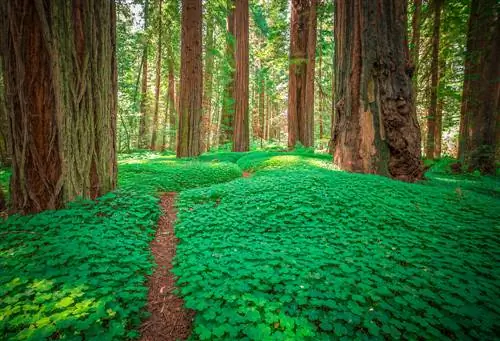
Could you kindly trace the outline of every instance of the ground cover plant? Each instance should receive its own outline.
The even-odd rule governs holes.
[[[1,225],[0,252],[0,333],[4,339],[21,340],[39,340],[51,337],[57,339],[92,339],[109,340],[121,338],[132,338],[138,335],[136,329],[145,315],[144,306],[146,302],[147,289],[144,284],[146,274],[151,273],[152,267],[149,245],[159,215],[156,198],[146,195],[136,195],[120,191],[103,196],[95,202],[76,202],[64,210],[48,211],[32,216],[12,216]]]
[[[243,153],[210,153],[198,158],[177,160],[171,153],[137,152],[119,157],[119,189],[95,201],[77,201],[65,209],[28,216],[12,216],[1,224],[0,259],[0,302],[0,334],[7,339],[132,339],[138,337],[138,327],[147,315],[145,307],[147,297],[146,276],[154,269],[149,247],[159,214],[158,197],[161,192],[180,191],[177,205],[180,210],[174,232],[180,239],[173,271],[178,277],[179,294],[185,299],[186,306],[196,311],[192,339],[219,340],[307,340],[368,338],[493,339],[499,330],[499,269],[500,255],[498,178],[463,174],[455,175],[439,162],[427,172],[427,179],[415,184],[406,184],[377,176],[344,173],[333,168],[330,156],[304,150],[291,152],[262,151]],[[5,171],[0,179],[8,182],[9,172]],[[241,178],[243,172],[252,172],[248,178]]]
[[[167,153],[163,155],[141,151],[133,154],[120,157],[120,189],[95,201],[77,201],[65,209],[27,216],[12,216],[0,225],[0,334],[3,338],[15,340],[32,340],[48,338],[63,339],[95,339],[104,340],[137,338],[139,324],[146,316],[145,306],[147,297],[146,276],[152,272],[153,263],[149,248],[160,212],[158,206],[158,192],[174,191],[228,181],[241,176],[241,171],[235,164],[177,160]],[[11,172],[4,170],[0,175],[0,181],[7,183]]]
[[[494,339],[499,330],[499,271],[497,265],[500,261],[498,227],[500,204],[498,198],[468,189],[458,192],[448,185],[407,184],[372,175],[350,174],[307,164],[307,156],[301,156],[300,169],[286,167],[290,162],[290,156],[250,154],[238,160],[238,164],[257,165],[257,161],[246,163],[245,158],[259,160],[258,171],[252,177],[214,186],[182,192],[178,202],[179,212],[176,233],[181,241],[178,247],[175,272],[179,277],[180,292],[189,308],[197,310],[193,339],[230,340],[239,339],[262,340],[307,340],[369,338],[381,339],[418,338]]]

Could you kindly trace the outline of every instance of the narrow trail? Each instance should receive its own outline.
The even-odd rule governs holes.
[[[162,340],[183,340],[188,338],[191,333],[192,320],[195,313],[184,308],[182,299],[173,294],[175,287],[175,280],[174,275],[170,272],[172,268],[172,261],[175,255],[176,249],[177,239],[174,234],[173,223],[176,218],[176,213],[174,204],[176,193],[167,193],[161,197],[161,205],[163,213],[158,222],[158,227],[155,238],[151,244],[151,249],[154,256],[157,267],[154,273],[149,279],[148,310],[151,314],[150,318],[144,322],[140,329],[141,333],[141,340],[145,341]]]

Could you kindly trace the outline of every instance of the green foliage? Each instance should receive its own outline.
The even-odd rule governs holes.
[[[499,300],[500,285],[498,228],[500,200],[470,191],[459,192],[440,183],[430,186],[403,183],[377,176],[346,173],[307,165],[308,157],[304,156],[300,167],[262,168],[270,160],[294,156],[250,153],[237,161],[243,166],[260,159],[255,176],[205,188],[181,192],[178,202],[179,214],[175,230],[180,242],[178,246],[174,272],[178,277],[179,293],[185,298],[186,306],[196,311],[193,340],[308,340],[353,339],[470,339],[495,339],[500,319]]]
[[[124,189],[138,191],[145,193],[179,191],[188,188],[201,187],[229,181],[242,176],[241,169],[234,164],[226,162],[201,162],[196,160],[182,159],[176,159],[174,155],[159,155],[155,153],[142,153],[138,155],[145,155],[145,159],[135,158],[121,161],[119,169],[119,186]]]
[[[6,339],[135,339],[138,335],[137,328],[146,315],[146,275],[151,274],[153,267],[149,246],[159,214],[157,198],[150,195],[160,191],[179,191],[179,212],[175,232],[180,241],[173,271],[178,277],[179,294],[183,296],[187,307],[196,310],[192,339],[211,340],[298,340],[426,338],[494,339],[500,315],[498,307],[500,286],[498,225],[500,208],[498,178],[448,174],[444,165],[452,160],[440,159],[427,173],[428,179],[419,184],[407,184],[376,176],[344,173],[333,169],[330,155],[306,152],[290,152],[208,153],[195,160],[178,159],[171,153],[137,152],[119,157],[120,189],[97,200],[75,202],[65,209],[31,216],[12,216],[0,225],[0,334]],[[241,178],[242,169],[256,172],[249,178]]]
[[[144,308],[147,296],[146,277],[152,270],[152,259],[149,246],[159,214],[156,197],[135,194],[121,191],[105,195],[96,201],[75,202],[66,209],[55,211],[48,211],[32,216],[12,216],[0,226],[0,297],[0,335],[9,340],[38,340],[51,338],[74,339],[95,339],[106,340],[132,338],[134,331],[146,315]]]
[[[305,153],[301,153],[300,151],[288,152],[268,152],[264,151],[258,152],[252,152],[241,158],[237,162],[238,166],[245,171],[256,171],[258,170],[284,168],[289,169],[298,168],[298,169],[310,167],[333,168],[332,159],[331,155],[327,154],[312,154],[307,149]]]
[[[449,157],[445,157],[435,161],[427,160],[423,162],[431,168],[424,175],[431,181],[425,181],[422,183],[428,186],[446,187],[454,190],[461,195],[467,195],[468,191],[472,192],[492,196],[496,198],[500,198],[500,177],[496,176],[480,176],[480,172],[478,171],[470,173],[461,168],[458,169],[459,174],[454,174],[458,170],[452,170],[452,165],[457,165],[457,160]]]

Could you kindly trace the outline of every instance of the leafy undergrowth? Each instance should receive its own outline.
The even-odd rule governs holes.
[[[146,275],[152,272],[153,260],[150,253],[149,244],[153,237],[159,213],[158,198],[150,195],[163,191],[175,191],[229,181],[241,176],[242,172],[235,164],[178,160],[170,153],[161,154],[146,152],[139,152],[120,156],[119,174],[120,190],[105,196],[96,201],[75,202],[66,209],[46,212],[31,216],[12,216],[0,225],[0,321],[0,334],[2,339],[22,340],[59,339],[94,339],[103,340],[130,339],[138,336],[137,328],[146,315],[145,306],[147,298]],[[9,172],[1,172],[0,181],[9,176]]]
[[[139,159],[135,158],[122,161],[119,170],[119,184],[121,188],[136,190],[147,193],[173,191],[180,191],[184,189],[208,186],[214,184],[230,181],[236,178],[241,177],[242,173],[241,169],[235,164],[227,162],[202,162],[195,160],[177,160],[174,155],[159,156],[158,154],[153,154],[147,159]]]
[[[456,160],[449,158],[444,158],[434,163],[433,162],[431,168],[426,173],[425,177],[431,181],[424,181],[423,184],[436,187],[445,187],[454,189],[457,193],[468,192],[470,191],[495,197],[500,200],[500,176],[480,176],[479,172],[454,174],[451,168],[451,165],[456,164]]]
[[[448,186],[401,183],[377,176],[353,174],[324,169],[321,164],[308,164],[311,158],[289,159],[289,155],[268,155],[258,161],[250,154],[237,160],[239,165],[260,170],[252,177],[210,187],[185,191],[180,194],[176,235],[180,238],[174,271],[179,277],[178,284],[187,306],[197,311],[193,339],[230,340],[277,340],[384,339],[469,339],[494,339],[500,330],[500,271],[499,200],[473,191],[459,192]]]
[[[145,195],[135,196],[122,191],[106,195],[95,202],[77,202],[62,210],[45,212],[31,216],[13,216],[1,225],[0,250],[0,332],[2,339],[23,340],[39,340],[51,337],[55,339],[95,339],[104,340],[132,338],[139,334],[135,331],[144,317],[147,292],[145,275],[152,272],[152,261],[149,248],[158,216],[157,198]]]
[[[495,188],[498,178],[474,177],[466,179],[431,169],[422,184],[406,184],[375,176],[349,174],[334,170],[330,155],[299,150],[292,152],[209,153],[195,160],[177,160],[172,153],[137,152],[119,157],[119,190],[96,201],[77,202],[64,209],[27,217],[13,216],[0,225],[0,333],[3,339],[131,339],[138,335],[137,328],[146,315],[146,275],[153,271],[149,246],[159,214],[156,193],[166,191],[181,191],[176,235],[182,239],[177,251],[175,271],[180,289],[188,307],[197,310],[193,339],[312,340],[365,337],[417,339],[468,338],[493,339],[500,329],[499,285],[500,239],[498,233],[500,202]],[[251,178],[241,179],[242,170],[255,172]],[[5,181],[9,174],[0,172],[0,181]]]

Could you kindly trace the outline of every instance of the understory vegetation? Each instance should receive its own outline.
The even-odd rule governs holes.
[[[416,184],[402,183],[378,176],[345,173],[334,168],[330,156],[300,149],[295,152],[260,151],[243,153],[207,153],[196,159],[177,160],[172,153],[140,152],[119,156],[119,189],[94,201],[76,201],[65,209],[26,216],[10,216],[0,227],[0,333],[4,339],[133,339],[139,336],[138,327],[146,317],[147,286],[145,277],[153,271],[153,259],[149,247],[159,215],[158,196],[163,192],[180,192],[177,202],[178,212],[175,232],[179,240],[174,268],[180,295],[188,308],[195,310],[192,340],[298,340],[423,338],[428,339],[494,339],[500,329],[499,239],[500,198],[498,177],[450,174],[450,160],[444,159],[432,165],[425,180]],[[8,172],[1,171],[1,182],[8,180]]]

